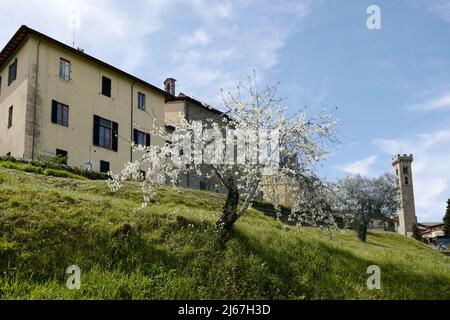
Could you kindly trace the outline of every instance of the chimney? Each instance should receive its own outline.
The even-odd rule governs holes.
[[[165,91],[168,93],[174,96],[175,96],[175,85],[176,79],[172,78],[168,78],[164,81]]]

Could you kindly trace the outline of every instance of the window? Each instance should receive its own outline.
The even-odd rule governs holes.
[[[406,167],[403,167],[403,172],[404,174],[408,174],[408,167],[404,166]]]
[[[109,97],[111,97],[111,79],[108,78],[104,76],[102,78],[102,95]]]
[[[145,94],[139,93],[138,94],[138,109],[142,111],[144,111],[145,110],[146,98]]]
[[[408,177],[405,177],[405,184],[409,184],[409,182]]]
[[[138,130],[134,129],[134,140],[135,144],[142,146],[150,146],[150,134],[145,133]]]
[[[100,117],[96,115],[94,117],[94,134],[93,145],[113,150],[114,151],[118,151],[118,124],[114,122]]]
[[[67,165],[68,156],[68,152],[64,150],[58,149],[56,149],[56,155],[58,159],[59,159],[62,164]]]
[[[8,129],[12,127],[13,121],[13,106],[11,106],[8,111]]]
[[[52,103],[52,123],[53,123],[66,127],[68,127],[69,108],[68,106],[53,100]]]
[[[9,66],[8,75],[8,86],[10,86],[15,79],[16,81],[17,75],[17,59],[15,59],[13,63]]]
[[[59,75],[60,79],[65,80],[70,80],[70,69],[71,63],[68,61],[62,58],[60,60]]]
[[[204,181],[200,181],[200,190],[207,190],[207,185]]]
[[[106,161],[100,160],[100,172],[104,173],[108,173],[110,170],[110,163]]]

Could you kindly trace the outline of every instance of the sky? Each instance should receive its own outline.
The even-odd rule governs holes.
[[[442,221],[450,190],[450,0],[345,0],[282,0],[278,1],[252,0],[141,0],[131,1],[109,0],[30,0],[12,1],[0,0],[0,47],[4,46],[18,28],[24,24],[68,44],[83,48],[85,52],[120,68],[160,87],[167,77],[177,78],[177,90],[221,108],[220,89],[229,90],[255,70],[260,84],[280,83],[279,94],[291,114],[307,106],[308,112],[315,113],[324,108],[335,109],[334,115],[342,121],[338,129],[339,145],[331,148],[329,158],[320,165],[320,174],[332,181],[346,174],[360,174],[371,177],[393,171],[391,160],[395,154],[414,154],[413,173],[418,221]],[[381,30],[368,30],[366,22],[369,16],[366,9],[371,5],[378,5],[381,11]]]

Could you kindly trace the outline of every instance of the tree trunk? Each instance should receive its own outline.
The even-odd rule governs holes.
[[[368,223],[366,218],[364,214],[363,213],[359,213],[357,217],[358,217],[356,223],[356,227],[358,235],[358,237],[361,241],[366,242],[367,238],[367,229]]]
[[[217,222],[217,227],[222,230],[225,235],[230,231],[236,221],[238,220],[239,216],[237,213],[237,209],[239,202],[240,197],[238,189],[233,179],[229,178],[226,185],[228,191],[227,198],[224,206],[222,210],[222,214],[220,218]]]
[[[366,242],[367,236],[367,224],[364,222],[362,221],[358,223],[358,236],[361,241]]]

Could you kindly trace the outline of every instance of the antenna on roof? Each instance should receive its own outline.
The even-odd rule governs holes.
[[[78,0],[77,0],[75,1],[74,1],[72,13],[73,17],[73,39],[72,44],[73,48],[75,48],[76,40],[76,36],[77,18],[79,10],[79,4]]]

